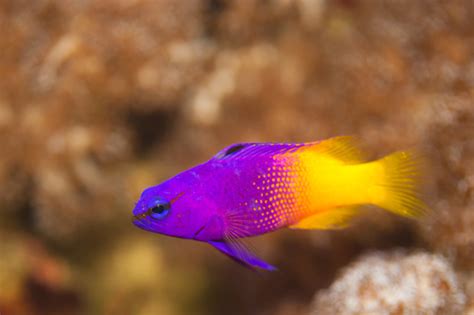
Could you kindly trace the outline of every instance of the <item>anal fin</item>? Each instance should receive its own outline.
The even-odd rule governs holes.
[[[301,220],[295,224],[291,225],[290,228],[297,229],[340,229],[345,228],[349,226],[350,222],[359,212],[357,206],[351,206],[349,207],[340,207],[328,210],[312,215]]]

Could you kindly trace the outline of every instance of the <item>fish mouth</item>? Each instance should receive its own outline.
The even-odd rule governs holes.
[[[146,212],[141,214],[135,215],[132,216],[132,223],[139,227],[143,228],[146,225],[143,222],[143,220],[146,216]]]
[[[132,223],[136,226],[142,229],[147,229],[147,228],[146,224],[141,220],[145,217],[141,216],[133,216],[132,219]]]
[[[147,231],[154,232],[153,228],[150,224],[146,222],[147,212],[143,212],[145,213],[134,215],[132,217],[132,223],[139,228],[140,228]]]
[[[147,212],[143,212],[143,213],[135,215],[134,214],[132,220],[135,219],[135,220],[139,220],[139,221],[143,219],[147,216],[148,213]]]

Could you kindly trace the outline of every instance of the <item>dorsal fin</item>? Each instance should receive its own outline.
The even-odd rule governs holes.
[[[217,153],[214,157],[216,159],[221,159],[228,158],[235,155],[241,151],[245,149],[254,145],[256,144],[254,143],[237,143],[229,146],[223,149]]]
[[[360,152],[353,137],[347,136],[340,136],[332,138],[326,140],[306,143],[239,143],[231,145],[218,152],[213,158],[217,159],[242,158],[266,155],[282,154],[299,150],[306,151],[306,150],[325,154],[329,155],[336,159],[349,164],[356,164],[364,161]]]
[[[238,144],[236,144],[232,145],[226,149],[224,153],[224,157],[226,157],[236,153],[240,151],[246,147],[248,146],[248,144],[240,143]]]
[[[325,140],[313,143],[306,148],[302,148],[302,150],[308,150],[329,155],[336,159],[348,164],[355,164],[360,163],[364,161],[362,154],[357,145],[357,141],[353,137],[349,136],[338,136]]]
[[[217,159],[243,158],[267,155],[281,154],[294,150],[295,151],[306,144],[300,143],[238,143],[229,146],[218,152],[213,158]]]

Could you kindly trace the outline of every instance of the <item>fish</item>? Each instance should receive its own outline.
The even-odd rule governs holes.
[[[419,195],[420,160],[416,154],[410,151],[399,151],[376,160],[369,161],[364,158],[354,138],[350,136],[339,136],[323,140],[304,143],[237,143],[224,148],[206,162],[182,172],[158,185],[147,188],[142,193],[133,210],[133,222],[137,227],[150,232],[207,243],[222,253],[250,269],[272,271],[278,269],[258,257],[245,243],[245,239],[286,228],[295,229],[339,229],[347,227],[366,205],[373,205],[400,216],[414,218],[422,216],[427,210]]]

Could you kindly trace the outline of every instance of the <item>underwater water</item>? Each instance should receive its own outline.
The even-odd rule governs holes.
[[[267,1],[77,0],[0,1],[0,314],[164,314],[245,314],[256,315],[363,314],[473,314],[474,307],[474,5],[472,1],[271,0]],[[132,210],[142,190],[209,158],[232,142],[307,142],[339,135],[354,135],[370,158],[378,158],[396,150],[415,149],[425,157],[423,195],[431,213],[418,220],[409,220],[371,207],[347,229],[324,231],[283,230],[254,239],[252,245],[260,255],[280,269],[276,272],[254,273],[238,265],[205,244],[145,232],[132,225]]]

